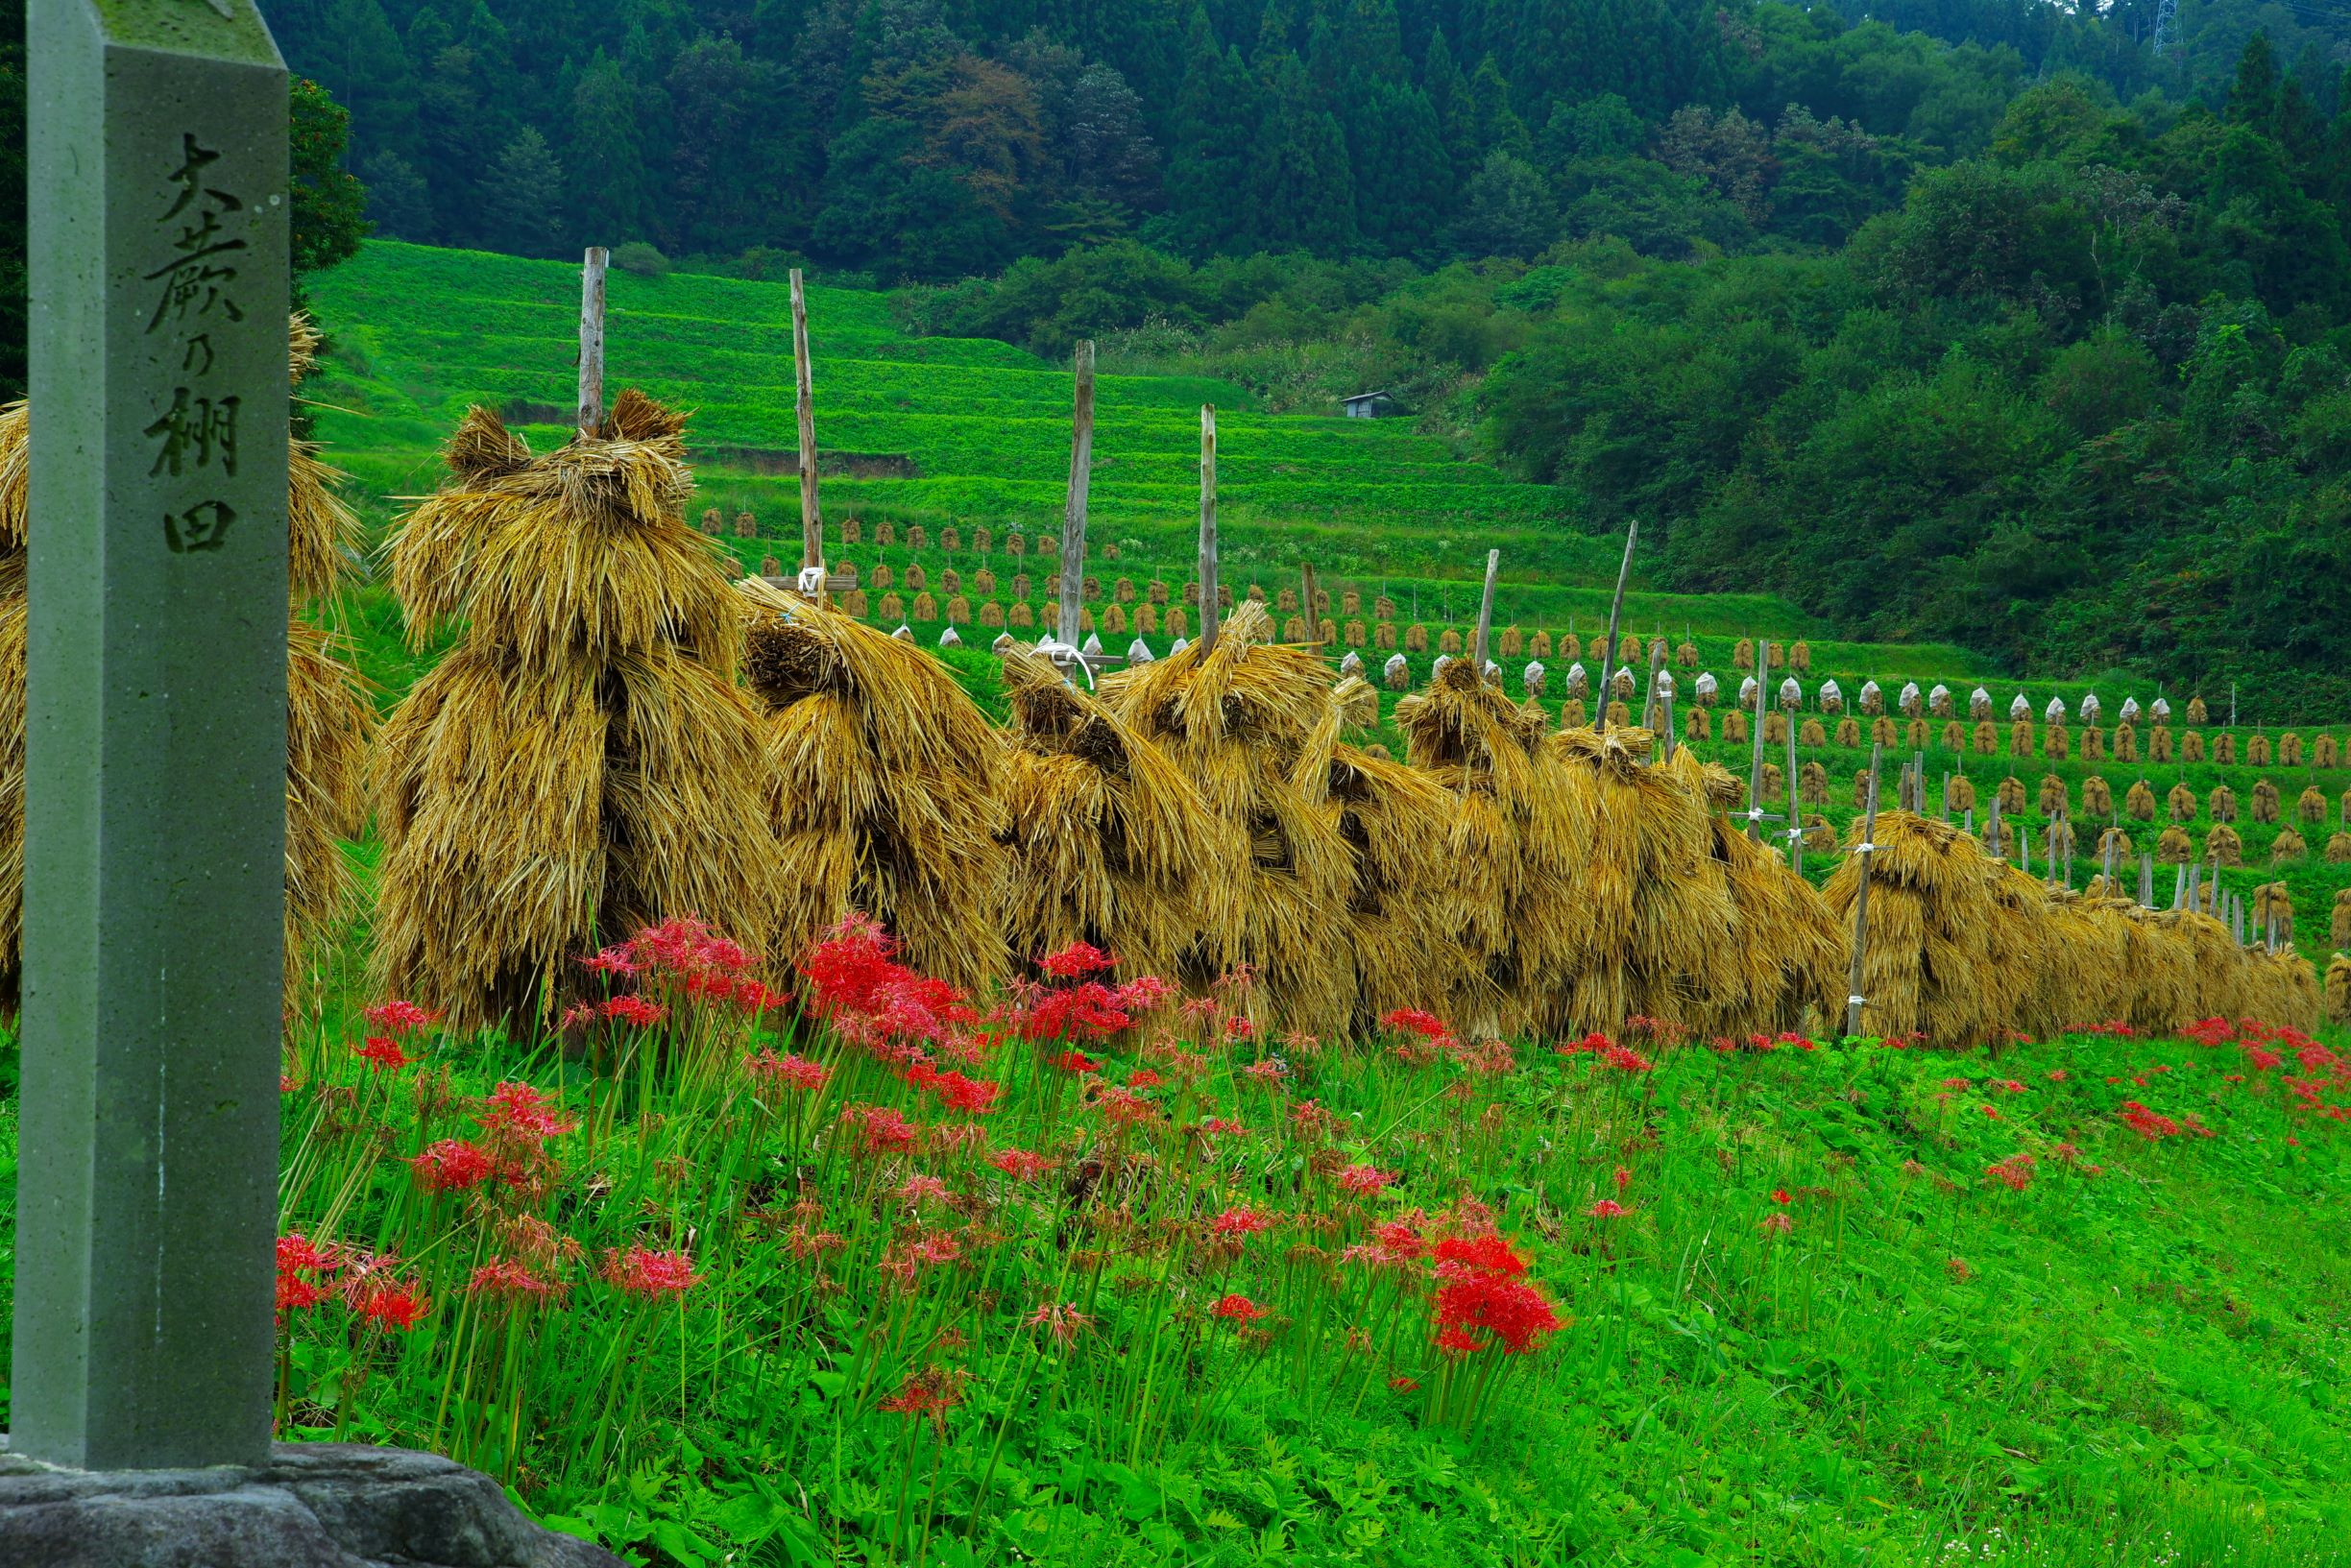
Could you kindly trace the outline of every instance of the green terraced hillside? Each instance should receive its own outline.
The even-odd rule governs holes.
[[[1220,518],[1225,573],[1233,586],[1289,584],[1310,560],[1326,587],[1360,586],[1367,601],[1383,591],[1430,630],[1471,622],[1486,550],[1505,552],[1497,622],[1592,630],[1605,621],[1618,546],[1579,531],[1551,488],[1518,483],[1397,421],[1264,415],[1237,385],[1189,377],[1103,375],[1099,383],[1089,567],[1105,577],[1188,579],[1198,507],[1198,407],[1218,405]],[[818,286],[809,291],[817,425],[830,553],[869,569],[884,555],[869,545],[879,519],[1035,533],[1057,530],[1068,470],[1070,373],[997,341],[908,337],[892,324],[885,295]],[[540,447],[563,441],[575,389],[577,267],[377,242],[313,283],[313,306],[333,339],[328,365],[305,389],[332,459],[350,472],[374,521],[439,481],[438,446],[472,402],[497,406]],[[734,541],[744,561],[796,552],[798,529],[788,293],[785,285],[680,275],[649,279],[614,271],[609,284],[607,389],[634,386],[689,409],[702,504],[756,516],[763,541]],[[1989,663],[1959,648],[1833,644],[1827,625],[1773,596],[1650,593],[1636,589],[1629,623],[1648,634],[1810,637],[1828,669],[1910,676],[1989,675]],[[850,516],[862,520],[864,547],[845,546],[838,527]],[[928,568],[980,565],[930,551]],[[889,552],[899,569],[919,552]],[[1035,564],[1038,601],[1049,564]]]

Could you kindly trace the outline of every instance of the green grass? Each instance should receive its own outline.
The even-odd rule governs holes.
[[[703,1008],[644,1032],[602,1025],[568,1043],[407,1039],[419,1064],[379,1075],[353,1054],[356,1017],[302,1035],[286,1107],[285,1228],[376,1253],[430,1303],[412,1331],[372,1326],[338,1299],[292,1315],[282,1406],[293,1435],[438,1446],[501,1475],[545,1518],[666,1568],[749,1562],[1870,1564],[2308,1564],[2335,1560],[2351,1515],[2351,1450],[2341,1419],[2351,1281],[2336,1240],[2351,1217],[2342,1128],[2283,1090],[2289,1073],[2345,1098],[2351,1074],[2321,1057],[2265,1070],[2239,1046],[2074,1036],[1983,1059],[1850,1043],[1735,1052],[1644,1043],[1653,1072],[1532,1050],[1498,1076],[1362,1042],[1315,1055],[1285,1049],[1291,1076],[1266,1087],[1242,1072],[1274,1048],[1209,1039],[1195,1069],[1137,1035],[1089,1045],[1107,1083],[1132,1083],[1143,1109],[1115,1119],[1019,1038],[997,1039],[966,1071],[1003,1087],[992,1110],[952,1115],[876,1056],[826,1033],[777,1036],[730,1008]],[[1563,1321],[1539,1348],[1448,1358],[1432,1341],[1434,1278],[1347,1255],[1379,1223],[1484,1210]],[[566,1122],[528,1183],[433,1197],[402,1162],[439,1138],[481,1141],[482,1095],[509,1080],[548,1091]],[[678,1296],[632,1294],[599,1277],[607,1247],[686,1251],[700,1280]],[[532,1224],[563,1298],[510,1309],[468,1282],[488,1260],[525,1257]],[[768,1045],[827,1065],[821,1090],[760,1089],[739,1063]],[[925,1129],[904,1153],[860,1156],[850,1105],[886,1106]],[[13,1190],[13,1049],[0,1050],[0,1206]],[[884,1404],[928,1373],[958,1391],[936,1424]],[[1032,1184],[999,1173],[982,1155],[1009,1147],[1044,1154],[1055,1170]],[[1090,1319],[1066,1346],[1025,1322],[1055,1302]],[[2133,1099],[2183,1124],[2151,1143],[2120,1118]],[[1394,1173],[1386,1192],[1352,1196],[1335,1178],[1350,1163]],[[1246,1207],[1270,1228],[1220,1244],[1211,1217]],[[1209,1309],[1237,1292],[1269,1312],[1246,1331]],[[2036,1162],[2021,1192],[1988,1173],[2020,1152]],[[597,1076],[578,1055],[592,1037],[621,1076]],[[1188,1131],[1215,1114],[1247,1129],[1224,1137]]]

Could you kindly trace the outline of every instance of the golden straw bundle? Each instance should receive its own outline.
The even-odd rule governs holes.
[[[749,945],[771,936],[777,859],[760,723],[735,679],[741,630],[715,544],[687,522],[683,421],[634,391],[621,394],[603,427],[540,458],[485,409],[472,409],[446,450],[451,480],[401,521],[390,544],[391,576],[416,644],[446,620],[464,623],[461,639],[391,714],[372,766],[371,791],[383,844],[373,978],[379,990],[444,1011],[458,1030],[557,1004],[578,982],[570,961],[651,921],[694,914]]]
[[[752,579],[738,584],[738,613],[749,616],[743,660],[747,684],[766,714],[763,747],[768,771],[762,803],[781,843],[775,867],[774,952],[794,955],[854,910],[871,915],[901,942],[910,966],[972,993],[1006,977],[1009,959],[1000,910],[1007,890],[1003,741],[944,665],[918,646]]]

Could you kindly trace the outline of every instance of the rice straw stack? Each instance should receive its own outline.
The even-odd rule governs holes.
[[[743,659],[746,683],[764,715],[767,813],[780,845],[772,952],[794,955],[853,911],[871,915],[902,944],[908,964],[971,994],[1008,977],[1010,953],[1002,918],[1011,858],[1005,845],[1004,741],[942,663],[914,644],[751,577],[736,586],[749,619]]]
[[[1255,977],[1248,999],[1257,1023],[1333,1039],[1350,1013],[1342,929],[1351,876],[1350,856],[1327,806],[1330,755],[1338,735],[1328,672],[1315,646],[1274,643],[1272,620],[1262,605],[1247,600],[1224,622],[1213,651],[1197,642],[1164,659],[1118,672],[1103,682],[1104,702],[1135,734],[1158,745],[1192,783],[1209,812],[1246,836],[1247,875],[1231,889],[1239,906],[1239,943],[1229,958]]]
[[[1547,1023],[1561,1031],[1617,1030],[1629,1017],[1641,1016],[1691,1024],[1730,1007],[1760,976],[1739,972],[1733,935],[1737,914],[1726,880],[1715,874],[1712,826],[1701,796],[1649,757],[1654,736],[1646,730],[1568,729],[1550,736],[1545,747],[1564,760],[1571,787],[1582,803],[1576,813],[1590,826],[1575,929],[1583,941],[1581,956]]]
[[[1690,1021],[1707,1037],[1773,1033],[1804,1027],[1807,1006],[1816,1009],[1822,1019],[1840,1018],[1847,962],[1846,935],[1819,892],[1779,856],[1755,843],[1725,814],[1737,796],[1737,782],[1720,765],[1703,762],[1685,747],[1665,765],[1707,808],[1711,858],[1730,894],[1734,915],[1732,938],[1733,968],[1744,984]]]
[[[2030,934],[2024,890],[2039,896],[2039,886],[1987,855],[1962,829],[1909,812],[1881,810],[1877,821],[1864,950],[1862,1027],[1877,1036],[1916,1033],[1940,1046],[1964,1047],[1994,1043],[2024,1016],[2026,1001],[2040,984],[2028,956]],[[1850,931],[1858,885],[1858,857],[1849,853],[1823,891],[1833,915]],[[1847,848],[1858,842],[1855,822]]]
[[[1394,718],[1406,736],[1409,760],[1455,799],[1443,856],[1455,873],[1448,880],[1446,924],[1498,1001],[1491,1018],[1466,1011],[1479,998],[1455,1000],[1461,1026],[1499,1034],[1521,1034],[1556,1026],[1560,999],[1586,952],[1585,873],[1592,833],[1588,803],[1568,779],[1563,758],[1546,742],[1547,717],[1536,704],[1516,706],[1462,662],[1439,671],[1426,689],[1397,703]]]
[[[736,677],[742,629],[715,545],[683,516],[691,488],[680,418],[634,391],[620,395],[603,427],[539,457],[484,408],[471,410],[446,450],[451,479],[402,520],[389,545],[391,579],[416,644],[446,621],[463,622],[461,639],[391,714],[373,762],[371,791],[383,844],[374,972],[376,989],[444,1011],[458,1030],[555,1007],[579,984],[572,960],[652,921],[693,914],[750,947],[771,936],[779,873],[761,726]]]
[[[1127,977],[1150,973],[1194,988],[1214,980],[1238,939],[1242,848],[1238,832],[1204,808],[1187,778],[1153,743],[1143,738],[1090,692],[1080,689],[1025,644],[1006,650],[1002,664],[1011,713],[1003,798],[1010,862],[1004,905],[1006,931],[1015,961],[1030,961],[1082,940],[1117,956]]]

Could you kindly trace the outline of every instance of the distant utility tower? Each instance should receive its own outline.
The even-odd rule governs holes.
[[[2152,46],[2153,53],[2161,57],[2178,44],[2177,20],[2178,7],[2177,0],[2158,0]]]

